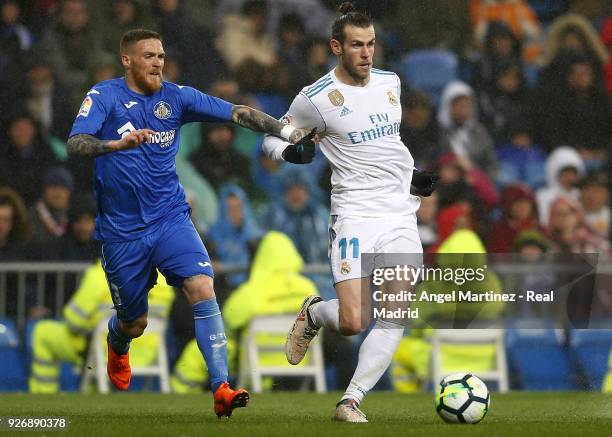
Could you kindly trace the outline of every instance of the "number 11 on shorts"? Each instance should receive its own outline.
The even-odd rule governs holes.
[[[347,246],[351,246],[352,248],[352,258],[356,259],[359,258],[359,239],[355,237],[349,240],[347,244],[347,238],[343,238],[339,240],[339,246],[341,250],[341,259],[347,259]]]

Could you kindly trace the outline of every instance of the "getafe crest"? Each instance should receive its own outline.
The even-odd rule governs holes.
[[[335,106],[342,106],[344,103],[344,97],[339,90],[332,90],[332,91],[328,93],[328,97],[331,103]]]
[[[344,261],[341,266],[341,272],[344,276],[345,275],[349,274],[351,270],[350,265],[348,261]]]
[[[391,105],[396,106],[398,105],[398,100],[394,93],[390,90],[388,91],[387,92],[387,96],[389,101]]]
[[[153,111],[155,116],[159,119],[166,119],[170,117],[172,113],[172,110],[169,104],[163,101],[159,101],[155,106]]]

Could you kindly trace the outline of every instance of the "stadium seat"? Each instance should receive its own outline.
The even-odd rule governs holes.
[[[289,365],[285,361],[285,365],[263,365],[260,353],[266,353],[275,352],[284,354],[284,341],[276,347],[272,347],[268,344],[264,346],[259,345],[257,341],[258,336],[280,336],[285,337],[295,319],[294,315],[286,316],[262,316],[254,318],[250,323],[247,334],[243,336],[241,349],[245,352],[245,356],[240,360],[239,386],[244,386],[250,381],[250,385],[254,393],[261,393],[263,389],[263,376],[304,377],[314,377],[316,393],[326,393],[325,369],[324,365],[322,347],[318,337],[311,342],[308,353],[301,365],[295,366]]]
[[[577,389],[572,378],[572,372],[568,354],[564,344],[564,335],[562,329],[555,329],[553,322],[539,319],[519,319],[509,322],[506,333],[506,343],[509,365],[512,370],[512,374],[517,376],[519,388],[530,390],[568,390]]]
[[[437,387],[442,378],[448,374],[460,371],[473,372],[481,379],[486,382],[495,382],[499,391],[504,392],[508,391],[508,375],[504,339],[505,331],[501,329],[435,329],[432,336],[431,362],[432,387]],[[444,348],[448,346],[454,347],[453,353],[460,354],[462,349],[467,357],[476,346],[494,346],[493,369],[453,369],[444,364]]]
[[[1,359],[0,372],[0,391],[27,391],[27,370],[25,360],[21,350],[15,325],[13,321],[9,319],[0,319],[0,355]]]
[[[457,79],[458,75],[458,61],[455,54],[446,50],[436,49],[438,50],[419,50],[408,53],[401,62],[400,69],[401,75],[403,80],[407,81],[409,86],[425,91],[430,95],[434,104],[438,104],[443,90],[447,83]]]
[[[108,323],[109,317],[103,317],[95,328],[89,348],[86,361],[87,365],[81,380],[81,392],[88,392],[90,381],[94,380],[99,391],[106,394],[110,392],[110,386],[106,371],[106,337],[108,330]],[[162,393],[170,393],[170,384],[168,360],[165,338],[166,338],[167,320],[162,318],[156,317],[149,313],[147,328],[147,333],[157,333],[161,341],[158,341],[157,361],[150,365],[138,367],[132,365],[132,377],[136,379],[140,376],[159,378],[159,388]],[[137,389],[140,384],[139,380],[135,385],[130,387],[130,390]]]
[[[570,353],[572,357],[576,362],[584,374],[589,389],[601,390],[603,379],[608,369],[608,362],[612,346],[612,329],[571,329],[569,336]]]

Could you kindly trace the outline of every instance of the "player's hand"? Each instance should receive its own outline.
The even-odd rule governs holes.
[[[432,194],[435,189],[435,186],[439,179],[439,176],[431,172],[427,171],[419,171],[415,169],[413,173],[411,184],[412,188],[412,194],[424,197],[428,197]]]
[[[149,141],[150,136],[155,133],[152,129],[140,129],[131,132],[119,140],[116,141],[114,145],[115,150],[122,150],[131,149],[137,147],[141,144],[145,142]]]
[[[315,143],[316,127],[309,132],[302,129],[296,129],[292,134],[292,138],[297,131],[300,134],[299,139],[295,144],[291,144],[284,149],[283,154],[283,160],[296,164],[302,164],[311,163],[315,154]],[[304,131],[307,135],[302,135]]]

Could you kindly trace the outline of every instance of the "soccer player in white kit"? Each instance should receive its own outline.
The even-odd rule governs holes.
[[[289,127],[316,129],[321,149],[332,167],[332,184],[330,230],[330,263],[338,299],[324,301],[318,296],[307,297],[287,338],[286,351],[290,364],[298,364],[303,358],[312,339],[322,326],[348,336],[361,333],[371,322],[362,310],[362,286],[369,290],[369,274],[364,277],[361,266],[361,253],[392,253],[423,254],[415,215],[421,200],[410,193],[411,183],[418,194],[430,195],[436,178],[424,172],[413,178],[414,160],[399,136],[401,118],[400,81],[395,73],[372,68],[375,39],[375,31],[369,16],[355,11],[351,3],[344,3],[339,9],[340,14],[333,24],[330,46],[339,61],[335,68],[313,84],[305,88],[296,96],[283,120]],[[403,335],[403,325],[389,320],[377,319],[374,326],[361,345],[356,371],[335,412],[334,419],[349,422],[367,422],[366,416],[358,407],[364,395],[375,385],[388,367]],[[282,140],[267,136],[262,147],[270,158],[301,164],[311,162],[314,154],[314,140],[306,146],[293,146]]]

